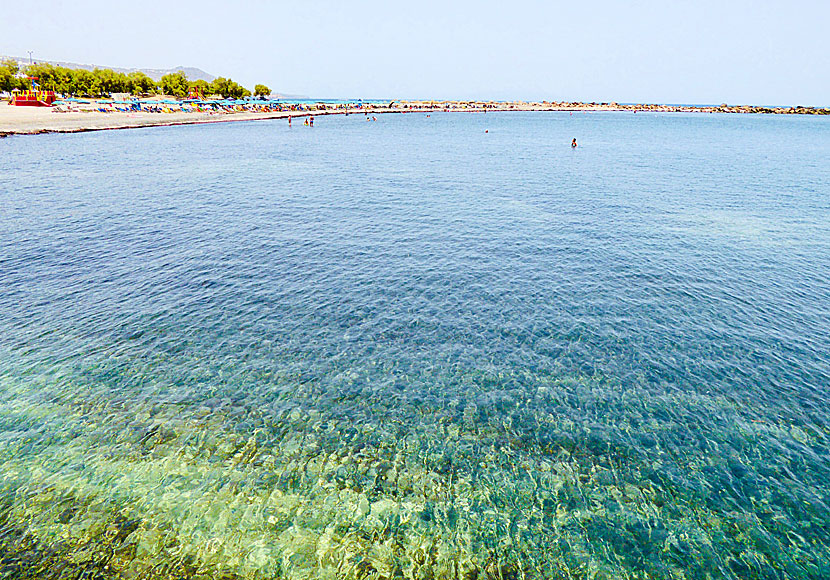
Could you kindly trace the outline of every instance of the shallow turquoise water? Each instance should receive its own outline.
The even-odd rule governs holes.
[[[316,128],[288,127],[283,120],[0,139],[0,574],[44,577],[441,578],[830,578],[830,321],[830,125],[822,118],[691,114],[434,114],[318,118]]]

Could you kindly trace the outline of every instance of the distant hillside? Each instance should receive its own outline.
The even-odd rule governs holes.
[[[143,72],[155,81],[158,82],[163,75],[182,70],[189,80],[204,80],[208,82],[212,81],[217,77],[198,68],[181,66],[170,69],[128,68],[123,68],[99,65],[85,64],[43,59],[38,59],[34,62],[46,63],[73,69],[81,69],[92,70],[96,68],[103,69],[109,69],[127,74],[138,71]],[[22,66],[29,65],[29,59],[15,56],[0,56],[0,60],[10,59],[15,60]]]

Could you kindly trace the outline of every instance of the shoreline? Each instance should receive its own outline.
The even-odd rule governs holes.
[[[314,116],[360,114],[366,113],[377,114],[431,112],[430,110],[401,110],[385,108],[363,109],[303,111],[247,112],[236,112],[211,114],[205,113],[110,113],[88,112],[60,113],[60,117],[52,118],[42,115],[30,115],[26,118],[18,118],[18,127],[8,127],[3,124],[12,115],[4,115],[5,111],[0,106],[0,138],[17,135],[60,134],[113,130],[219,123],[282,119]],[[51,113],[49,109],[31,108],[35,111]],[[26,117],[27,110],[19,116]],[[16,106],[7,109],[18,109]]]
[[[215,113],[199,112],[171,112],[167,113],[78,111],[60,112],[50,108],[32,107],[18,107],[0,104],[0,136],[70,133],[149,127],[247,121],[330,115],[459,112],[476,113],[499,112],[630,112],[691,113],[766,114],[801,114],[830,115],[830,109],[821,109],[797,107],[715,106],[702,107],[640,104],[622,105],[615,103],[574,103],[520,102],[492,103],[457,101],[444,102],[414,101],[399,101],[387,106],[365,105],[361,107],[325,104],[312,105],[306,110],[291,110],[260,112],[243,111]]]

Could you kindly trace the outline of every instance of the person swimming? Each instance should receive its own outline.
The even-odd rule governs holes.
[[[575,137],[572,141],[571,146],[572,148],[576,148],[578,146],[576,138]]]

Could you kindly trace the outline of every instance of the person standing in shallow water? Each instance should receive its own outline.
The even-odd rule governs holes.
[[[572,141],[571,146],[573,148],[577,148],[577,141],[575,137]]]

